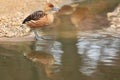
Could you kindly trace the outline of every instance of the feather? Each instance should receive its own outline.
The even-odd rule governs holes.
[[[40,20],[40,18],[44,17],[46,14],[42,11],[38,10],[40,11],[35,11],[35,12],[31,14],[23,20],[22,24],[23,24],[29,21],[34,20]]]

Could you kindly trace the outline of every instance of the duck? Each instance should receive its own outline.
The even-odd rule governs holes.
[[[31,30],[32,29],[34,31],[35,37],[38,41],[39,40],[48,39],[40,35],[38,29],[41,28],[48,26],[54,22],[54,13],[59,11],[59,9],[55,7],[52,3],[48,3],[44,6],[44,10],[40,10],[36,11],[29,15],[23,20],[22,24],[24,24],[28,26],[28,28],[29,26]]]

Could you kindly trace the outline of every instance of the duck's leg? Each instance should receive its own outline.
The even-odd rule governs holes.
[[[35,38],[38,40],[43,40],[44,39],[39,33],[37,29],[34,30]]]
[[[52,40],[56,37],[54,36],[41,36],[39,33],[38,29],[35,29],[34,32],[35,36],[37,40]]]

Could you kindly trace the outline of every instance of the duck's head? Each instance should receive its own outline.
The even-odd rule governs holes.
[[[47,3],[44,8],[44,11],[47,13],[58,12],[60,10],[53,5],[54,4],[48,3]]]

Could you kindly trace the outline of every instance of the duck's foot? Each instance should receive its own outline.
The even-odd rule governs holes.
[[[45,35],[41,36],[37,30],[34,30],[35,36],[36,39],[39,40],[51,40],[55,39],[55,36],[53,35],[49,36]]]
[[[38,37],[39,36],[35,37],[37,41],[38,40],[39,41],[44,40],[44,38],[40,36]]]
[[[52,40],[56,38],[53,36],[36,36],[36,39],[39,40]]]

